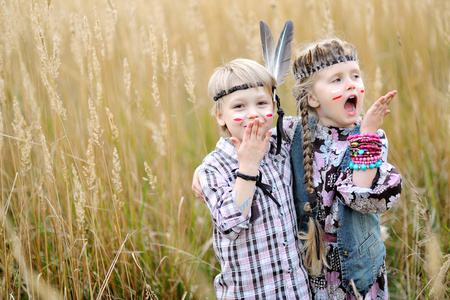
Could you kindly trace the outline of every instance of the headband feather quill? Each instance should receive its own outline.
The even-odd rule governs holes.
[[[262,53],[266,68],[273,74],[273,62],[275,55],[275,45],[273,37],[271,31],[268,26],[267,24],[262,21],[260,21],[260,31],[262,47]]]
[[[293,21],[287,20],[281,33],[276,46],[270,29],[266,23],[260,20],[260,34],[262,46],[263,59],[266,67],[272,74],[276,81],[276,87],[273,88],[273,101],[277,103],[277,112],[278,116],[277,125],[277,149],[276,153],[279,154],[281,149],[281,145],[282,139],[285,139],[284,131],[282,129],[284,112],[280,106],[280,100],[276,93],[276,88],[280,86],[284,81],[286,76],[289,74],[292,50],[291,47],[291,43],[293,39]]]
[[[285,24],[285,25],[280,35],[276,48],[271,30],[265,22],[260,21],[260,30],[263,53],[263,59],[268,70],[272,73],[275,78],[277,83],[277,87],[281,85],[284,81],[289,72],[292,51],[291,47],[291,43],[293,39],[293,22],[289,19]]]

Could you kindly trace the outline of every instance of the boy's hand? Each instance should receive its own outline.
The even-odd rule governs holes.
[[[263,139],[262,124],[258,119],[255,120],[250,122],[246,127],[242,141],[240,141],[234,137],[229,138],[234,144],[236,148],[238,158],[240,163],[239,172],[252,176],[258,175],[259,166],[265,154],[271,135],[271,130],[267,131]]]
[[[198,170],[200,166],[195,169],[192,181],[192,185],[191,188],[194,193],[195,197],[199,200],[204,203],[205,201],[203,197],[203,193],[201,187],[198,174]]]
[[[367,112],[362,122],[361,127],[361,133],[376,133],[378,129],[380,129],[383,123],[384,117],[391,112],[388,108],[389,105],[397,93],[398,91],[394,90],[379,98],[370,108]]]

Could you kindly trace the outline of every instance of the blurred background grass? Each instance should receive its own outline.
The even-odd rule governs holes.
[[[212,247],[212,226],[206,206],[194,199],[190,186],[194,169],[214,146],[219,136],[217,125],[209,113],[212,103],[206,92],[207,81],[214,68],[233,58],[244,57],[262,62],[258,22],[263,19],[278,37],[286,19],[293,19],[295,27],[294,47],[332,33],[354,44],[358,50],[366,85],[366,109],[379,96],[392,89],[399,91],[383,127],[390,139],[389,160],[403,173],[404,185],[401,201],[381,218],[391,234],[386,243],[390,294],[392,299],[443,299],[449,297],[449,254],[450,221],[449,186],[450,2],[443,0],[296,1],[244,0],[217,1],[197,0],[136,0],[128,1],[106,0],[49,1],[0,0],[0,166],[1,170],[0,233],[0,299],[80,299],[84,298],[127,299],[157,297],[161,299],[213,299],[212,281],[219,268]],[[291,91],[294,80],[290,75],[280,92],[286,114],[296,114]]]

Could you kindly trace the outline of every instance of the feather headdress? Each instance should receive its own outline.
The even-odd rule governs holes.
[[[280,106],[280,100],[276,92],[276,88],[280,86],[284,81],[286,76],[289,74],[292,50],[291,47],[291,43],[293,39],[293,21],[287,20],[281,33],[276,46],[270,29],[266,23],[260,20],[260,34],[262,46],[262,53],[266,68],[271,72],[276,80],[277,84],[273,89],[273,101],[277,101],[277,111],[278,115],[277,126],[277,154],[280,153],[282,139],[285,138],[282,127],[284,112]]]

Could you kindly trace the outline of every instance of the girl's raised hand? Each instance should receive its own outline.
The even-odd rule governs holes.
[[[265,154],[271,135],[271,130],[267,131],[267,132],[263,138],[264,132],[262,132],[262,124],[259,119],[250,122],[246,127],[242,141],[234,137],[229,138],[234,144],[236,148],[238,157],[240,164],[240,171],[244,173],[244,169],[250,173],[252,173],[248,175],[257,175],[258,170],[261,162]]]
[[[378,129],[380,129],[383,123],[384,117],[391,112],[388,108],[389,105],[397,93],[398,91],[394,90],[381,97],[377,100],[375,102],[370,108],[367,112],[362,122],[361,127],[361,133],[376,133]]]

